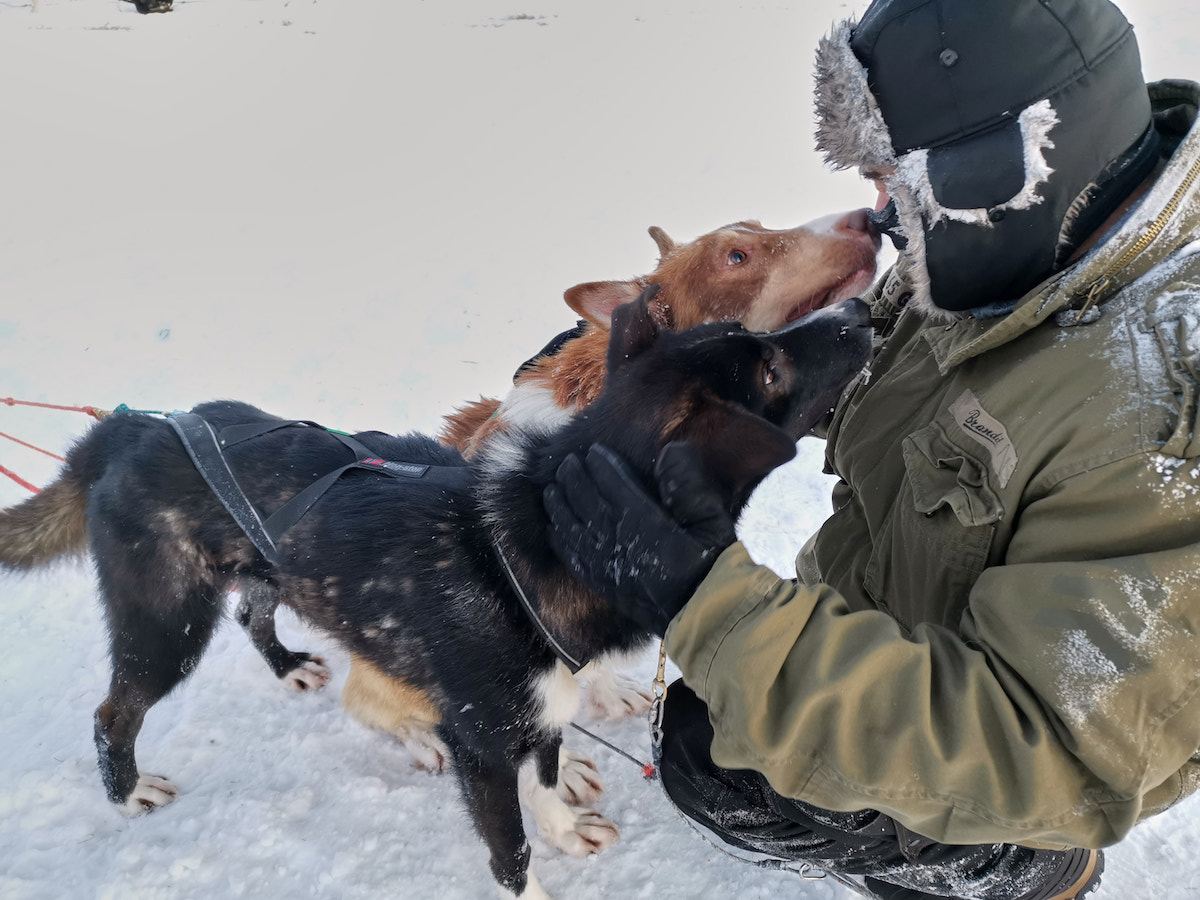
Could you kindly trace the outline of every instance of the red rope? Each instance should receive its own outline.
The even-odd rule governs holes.
[[[57,410],[79,412],[89,415],[98,420],[102,419],[107,415],[106,411],[89,406],[70,406],[30,401],[18,400],[12,397],[0,398],[0,403],[9,406],[26,406]],[[41,489],[22,478],[4,466],[0,466],[0,474],[4,475],[34,493],[40,493]],[[0,437],[8,439],[28,448],[65,462],[64,458],[55,454],[7,434],[0,433]]]
[[[0,438],[4,438],[48,456],[65,463],[65,458],[56,454],[15,437],[0,431]]]
[[[0,474],[6,475],[14,481],[34,493],[40,493],[41,489],[25,480],[13,472],[0,465]]]
[[[85,413],[97,419],[102,419],[105,415],[105,411],[89,406],[69,406],[37,402],[18,400],[10,397],[8,398],[0,398],[0,404],[11,406],[18,405],[42,408]]]

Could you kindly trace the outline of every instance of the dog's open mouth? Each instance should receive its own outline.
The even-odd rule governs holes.
[[[858,296],[870,286],[875,276],[876,268],[875,259],[871,258],[868,262],[832,285],[822,289],[811,295],[796,306],[786,317],[786,322],[790,323],[815,310],[849,298]]]

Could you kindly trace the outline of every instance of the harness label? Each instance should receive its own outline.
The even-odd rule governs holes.
[[[359,461],[361,465],[383,470],[391,474],[413,478],[421,478],[428,470],[430,466],[424,465],[391,461],[375,458],[366,458]]]

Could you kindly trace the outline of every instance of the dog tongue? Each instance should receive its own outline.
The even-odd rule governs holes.
[[[828,300],[830,296],[830,290],[827,290],[807,299],[800,304],[787,316],[786,321],[790,323],[815,310],[822,307]]]

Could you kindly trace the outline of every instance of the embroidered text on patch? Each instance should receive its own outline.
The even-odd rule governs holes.
[[[992,465],[998,476],[1001,488],[1006,486],[1018,462],[1017,453],[1004,425],[986,412],[973,392],[966,389],[950,407],[950,411],[961,429],[990,452]]]

